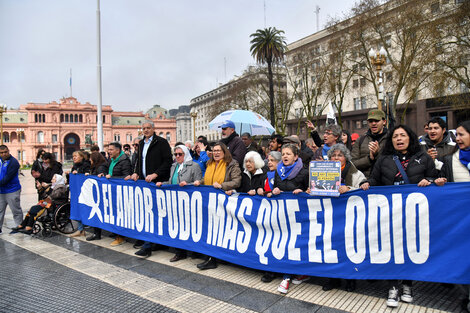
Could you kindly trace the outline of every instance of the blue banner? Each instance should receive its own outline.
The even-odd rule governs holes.
[[[313,197],[304,193],[297,195],[286,192],[271,198],[241,194],[228,196],[222,191],[206,186],[197,187],[168,185],[159,188],[144,181],[137,182],[80,175],[70,175],[71,203],[71,217],[88,225],[97,227],[125,236],[198,252],[251,268],[282,273],[354,279],[404,279],[466,284],[470,284],[470,183],[450,183],[443,187],[419,187],[412,185],[379,187],[371,188],[367,191],[358,190],[346,193],[337,198]]]

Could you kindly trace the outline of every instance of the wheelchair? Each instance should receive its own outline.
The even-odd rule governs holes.
[[[38,235],[40,234],[44,237],[50,237],[54,229],[64,234],[70,234],[76,231],[78,226],[76,221],[70,219],[70,201],[60,205],[50,212],[45,210],[42,215],[37,218],[33,226],[33,234]]]

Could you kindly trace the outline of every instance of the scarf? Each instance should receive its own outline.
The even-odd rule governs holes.
[[[57,187],[65,185],[65,179],[62,175],[56,174],[54,176],[56,180],[56,181],[51,184],[51,188],[54,189]]]
[[[277,168],[277,172],[281,180],[289,179],[290,180],[297,176],[297,175],[303,167],[303,163],[301,159],[299,157],[292,165],[286,166],[281,162],[279,163]]]
[[[267,177],[265,187],[265,191],[271,192],[274,188],[273,185],[274,183],[275,171],[271,171],[267,172]],[[269,187],[269,191],[268,189]]]
[[[217,165],[215,161],[210,163],[212,164],[207,166],[206,172],[204,178],[204,185],[212,185],[216,182],[220,184],[224,182],[225,178],[227,163],[223,161],[219,161]]]
[[[124,153],[122,150],[121,152],[117,158],[113,159],[111,157],[111,162],[109,167],[108,174],[112,176],[113,171],[114,167],[117,163],[120,158],[124,155]]]
[[[325,144],[324,143],[322,150],[322,155],[324,160],[328,160],[328,151],[332,148],[330,147]]]
[[[183,164],[182,164],[175,169],[175,172],[182,172],[180,171],[184,168],[184,164],[188,163],[193,160],[193,159],[188,148],[186,146],[182,145],[179,145],[175,148],[178,148],[182,150],[184,154],[184,159]]]
[[[400,153],[397,153],[398,157],[403,168],[406,173],[407,167],[411,158],[409,154],[408,153],[404,155]],[[403,181],[403,177],[400,171],[398,170],[397,174],[395,175],[395,179],[396,183],[397,181],[401,182]]]
[[[460,150],[459,155],[459,159],[462,164],[470,171],[470,148],[468,148],[464,150]]]
[[[183,167],[183,165],[178,163],[176,163],[176,167],[172,177],[171,180],[171,184],[178,184],[178,177],[179,169]]]
[[[341,166],[341,185],[346,185],[346,178],[350,167],[350,163],[348,162],[345,163],[345,164]]]

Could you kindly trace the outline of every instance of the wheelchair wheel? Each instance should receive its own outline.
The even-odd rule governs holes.
[[[42,230],[42,236],[45,237],[50,237],[52,234],[52,229],[49,227],[44,227]]]
[[[35,223],[32,228],[32,234],[36,235],[37,234],[41,232],[41,226],[37,223]]]
[[[57,208],[54,215],[54,223],[58,231],[59,231],[64,234],[70,234],[76,231],[77,229],[77,222],[70,219],[70,203],[66,203]]]

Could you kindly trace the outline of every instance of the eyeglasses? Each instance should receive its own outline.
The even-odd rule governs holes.
[[[174,153],[174,156],[178,157],[179,156],[184,156],[184,153]]]
[[[330,131],[325,131],[324,134],[327,135],[331,135],[334,134]]]

